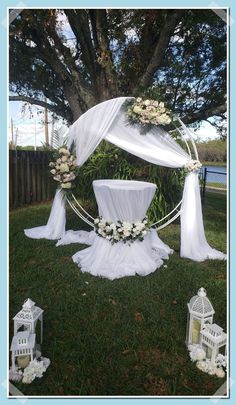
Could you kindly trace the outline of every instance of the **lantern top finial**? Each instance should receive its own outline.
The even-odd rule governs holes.
[[[207,293],[206,295],[206,291],[202,286],[198,291],[197,295],[200,297],[206,297]]]
[[[22,306],[22,309],[14,316],[13,320],[16,321],[20,321],[25,322],[23,321],[29,322],[33,322],[37,320],[41,315],[43,312],[43,310],[35,305],[35,304],[36,303],[29,298],[25,300]]]
[[[210,316],[214,314],[215,312],[213,307],[210,301],[206,295],[206,291],[202,286],[198,291],[197,295],[191,298],[188,304],[189,312],[195,315],[203,317]]]
[[[34,308],[35,302],[33,301],[29,298],[25,300],[23,306],[21,306],[25,309],[31,309],[33,306]]]

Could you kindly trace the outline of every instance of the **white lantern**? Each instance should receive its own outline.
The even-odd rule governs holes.
[[[12,370],[14,371],[16,370],[15,361],[17,357],[28,356],[26,355],[30,356],[30,358],[31,362],[34,358],[35,354],[36,336],[34,333],[30,333],[29,331],[22,331],[24,332],[19,332],[13,337],[11,345],[12,357]]]
[[[207,298],[205,289],[201,287],[198,291],[197,295],[191,298],[188,304],[187,303],[188,309],[188,315],[186,337],[186,345],[188,346],[192,344],[200,344],[201,340],[201,336],[200,331],[204,328],[206,324],[213,324],[213,316],[215,312],[211,303],[209,299]]]
[[[34,334],[36,330],[36,326],[38,321],[39,320],[41,324],[41,334],[40,343],[42,343],[43,339],[43,310],[35,305],[35,301],[34,303],[29,297],[24,303],[21,310],[15,315],[13,319],[14,321],[14,335],[16,335],[19,329],[23,326],[23,330],[26,330]]]
[[[215,363],[216,358],[219,353],[220,349],[222,348],[224,356],[226,356],[226,349],[227,337],[226,333],[224,333],[222,328],[216,324],[210,324],[212,325],[207,325],[202,329],[200,333],[201,335],[200,343],[202,347],[206,352],[206,357],[210,359],[212,363]]]

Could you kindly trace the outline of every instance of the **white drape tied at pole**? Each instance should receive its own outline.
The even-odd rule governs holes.
[[[104,139],[134,155],[154,164],[172,168],[182,168],[192,159],[189,155],[165,130],[160,127],[156,127],[144,135],[141,135],[137,127],[129,124],[122,108],[123,103],[130,98],[122,97],[114,99],[109,100],[99,104],[89,110],[78,119],[70,128],[68,146],[70,148],[74,144],[76,152],[78,166],[82,165],[94,151],[101,141]],[[183,200],[181,210],[181,256],[198,261],[202,261],[206,259],[225,259],[226,255],[210,247],[206,240],[203,223],[201,201],[200,196],[198,174],[197,172],[191,172],[186,177],[183,195]],[[67,243],[67,238],[64,232],[65,222],[65,211],[64,206],[65,202],[57,192],[48,222],[45,228],[42,227],[26,231],[26,235],[30,237],[43,237],[51,239],[63,238],[60,244]],[[188,129],[183,125],[181,130],[190,135]],[[54,218],[57,217],[56,232],[53,228],[54,226]],[[73,239],[71,232],[69,240]],[[60,208],[60,215],[56,212]]]

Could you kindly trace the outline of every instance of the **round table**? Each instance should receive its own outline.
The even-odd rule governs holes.
[[[136,274],[144,276],[154,271],[163,264],[163,259],[168,259],[168,254],[173,251],[159,239],[155,230],[150,230],[142,242],[138,240],[132,243],[125,244],[121,241],[112,245],[109,241],[104,238],[94,234],[90,247],[78,252],[73,256],[73,260],[77,263],[83,272],[88,272],[96,276],[100,276],[112,279],[128,276],[132,276]],[[93,187],[98,207],[99,215],[103,217],[105,220],[117,223],[118,220],[134,223],[144,218],[156,191],[156,185],[152,183],[126,180],[94,180]]]

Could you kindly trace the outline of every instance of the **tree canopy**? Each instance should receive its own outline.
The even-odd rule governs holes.
[[[18,100],[47,107],[57,115],[63,117],[68,123],[72,123],[86,110],[99,102],[115,97],[144,95],[164,101],[189,124],[214,118],[213,123],[219,124],[225,118],[226,106],[226,23],[210,9],[134,9],[24,9],[10,25],[9,31],[10,59],[10,100]]]

